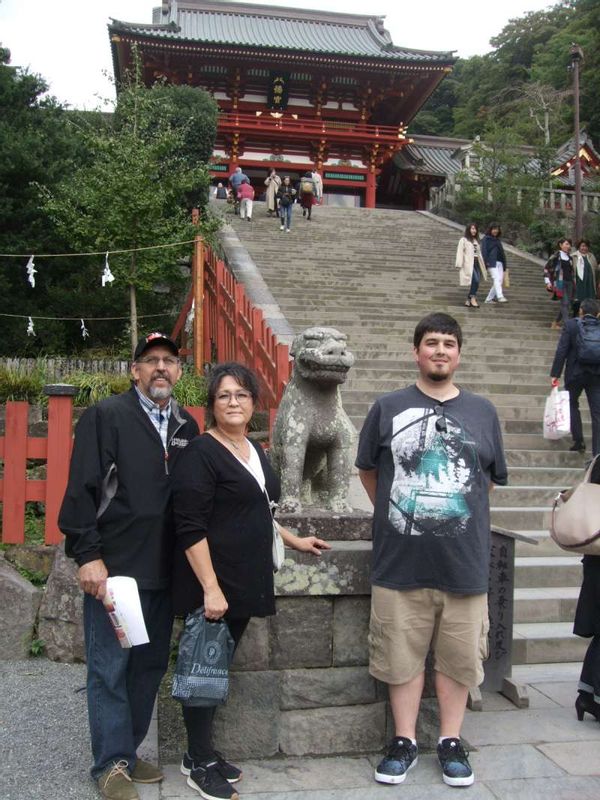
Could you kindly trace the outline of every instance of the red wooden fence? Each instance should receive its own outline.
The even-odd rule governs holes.
[[[245,364],[257,373],[262,388],[261,407],[268,408],[278,405],[291,373],[288,346],[279,342],[265,321],[261,310],[254,307],[246,296],[243,285],[237,282],[222,260],[217,258],[212,249],[198,238],[194,250],[192,286],[173,330],[172,339],[182,338],[181,354],[186,355],[193,353],[197,371],[201,373],[203,364],[233,360]],[[185,336],[184,328],[186,318],[192,307],[194,302],[194,346],[190,349],[184,340]]]
[[[77,391],[71,386],[49,387],[51,392],[48,403],[48,438],[28,436],[28,424],[29,406],[28,402],[7,402],[5,413],[5,435],[0,438],[0,458],[4,463],[3,477],[0,481],[0,500],[2,504],[2,542],[20,544],[25,542],[25,502],[37,501],[45,504],[45,544],[56,544],[63,539],[57,523],[58,515],[67,483],[72,443],[73,394]],[[27,459],[46,461],[46,479],[27,479]],[[205,428],[205,409],[201,407],[187,407],[187,411],[195,418],[202,432]]]

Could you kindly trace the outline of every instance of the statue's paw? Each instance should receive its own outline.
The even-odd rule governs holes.
[[[281,513],[298,513],[302,511],[302,505],[299,499],[291,497],[281,499],[278,505],[278,511]]]
[[[344,514],[348,513],[352,513],[353,509],[351,505],[345,500],[332,500],[327,504],[330,510],[336,513]]]

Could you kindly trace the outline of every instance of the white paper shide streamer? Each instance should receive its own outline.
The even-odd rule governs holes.
[[[105,263],[104,270],[102,274],[101,279],[103,289],[107,283],[112,283],[115,279],[115,278],[110,269],[109,262],[109,253],[107,250],[105,257]]]
[[[34,261],[34,255],[31,255],[26,265],[27,279],[32,288],[35,288],[35,277],[34,277],[37,272],[35,268]]]
[[[27,330],[26,332],[28,336],[36,336],[35,330],[34,329],[34,325],[32,317],[28,317],[28,323]]]
[[[86,327],[83,319],[80,320],[81,326],[80,325],[81,330],[81,334],[83,339],[85,339],[89,337],[89,332]]]
[[[185,332],[191,335],[193,329],[195,309],[195,300],[193,300],[190,310],[187,315],[184,327]]]

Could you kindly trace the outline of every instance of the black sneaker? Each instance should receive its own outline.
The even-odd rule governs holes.
[[[416,745],[414,745],[410,739],[403,737],[395,737],[392,741],[385,756],[378,765],[375,772],[375,781],[388,784],[399,784],[404,782],[407,773],[411,768],[417,764],[418,750]]]
[[[239,796],[236,791],[223,776],[219,769],[217,761],[196,765],[194,764],[187,779],[187,785],[199,792],[201,796],[207,800],[239,800]]]
[[[581,442],[574,442],[572,446],[569,449],[570,452],[575,452],[584,453],[586,449],[586,445],[583,441]]]
[[[468,753],[464,748],[459,738],[445,738],[437,747],[438,758],[442,768],[444,783],[450,786],[468,786],[473,784],[474,780],[474,775],[468,760]]]
[[[242,770],[230,763],[226,761],[222,754],[215,750],[214,754],[219,770],[224,778],[230,783],[236,783],[242,778]],[[187,752],[184,753],[180,767],[180,772],[184,775],[188,776],[194,766],[192,759]]]
[[[236,783],[242,778],[242,770],[226,760],[220,752],[215,751],[215,758],[217,762],[219,770],[225,779],[230,783]]]

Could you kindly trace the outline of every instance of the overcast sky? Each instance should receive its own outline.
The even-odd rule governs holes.
[[[42,75],[50,85],[50,90],[60,101],[77,108],[96,108],[100,98],[113,98],[114,92],[106,74],[113,74],[107,28],[110,17],[133,22],[152,22],[152,8],[161,4],[154,0],[0,0],[0,43],[11,50],[11,63]],[[318,0],[289,2],[285,0],[262,0],[262,4],[366,14],[370,13],[384,16],[394,44],[419,49],[453,51],[463,57],[490,51],[489,39],[499,33],[508,20],[552,5],[545,0],[505,0],[493,3],[480,0],[424,0],[414,3],[404,3],[394,0]]]

